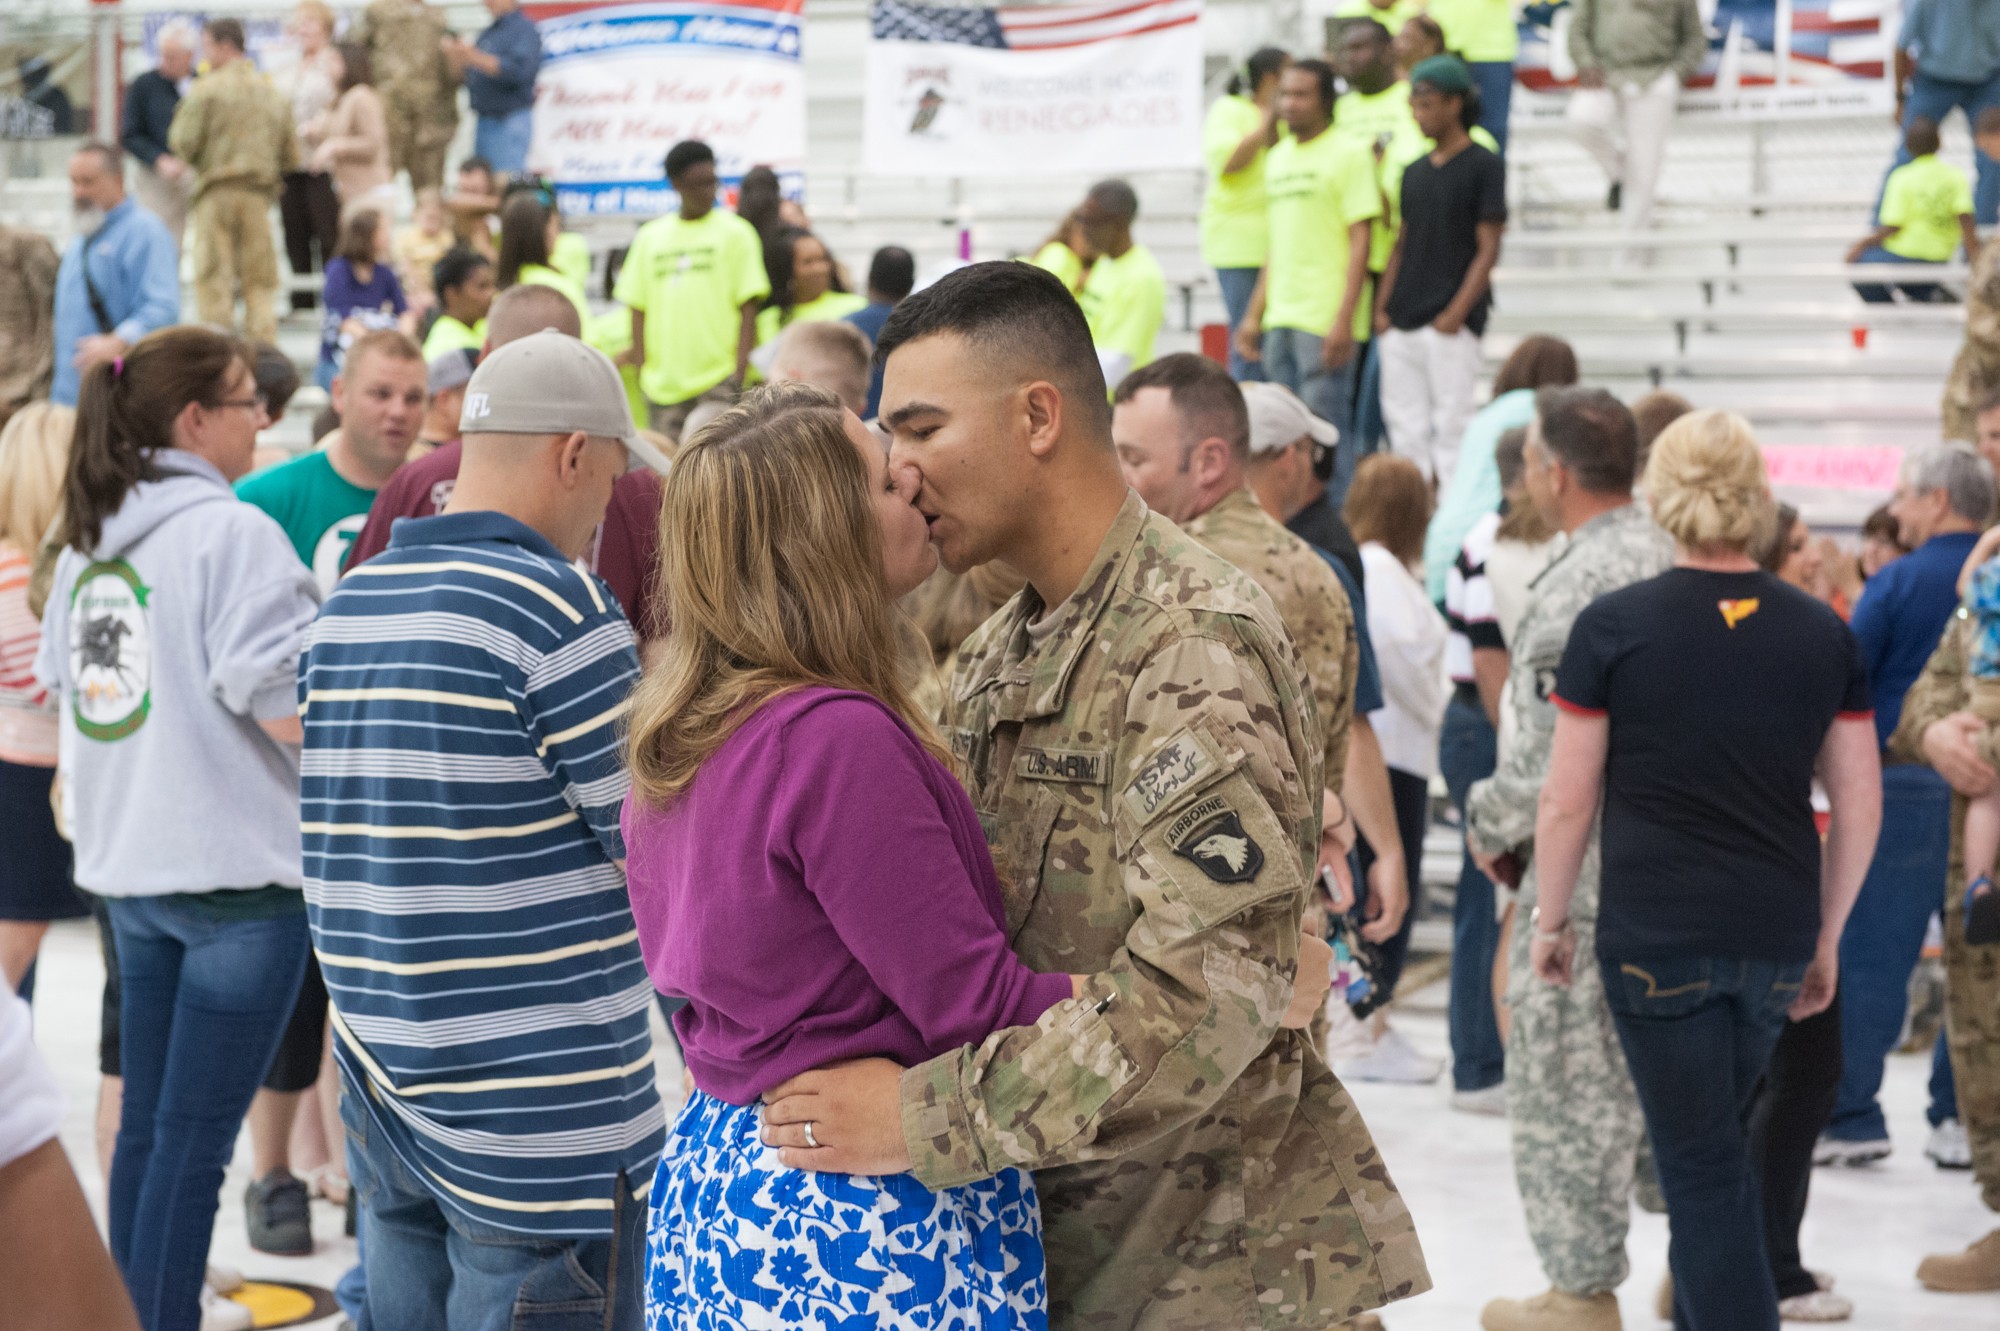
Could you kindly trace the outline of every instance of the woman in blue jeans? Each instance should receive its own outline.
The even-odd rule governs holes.
[[[45,614],[37,672],[58,696],[77,883],[108,902],[121,988],[123,1109],[109,1184],[109,1243],[147,1331],[193,1331],[203,1323],[205,1265],[222,1178],[246,1109],[272,1056],[302,980],[307,948],[298,812],[296,665],[303,635],[318,606],[312,578],[273,519],[236,499],[230,483],[249,471],[257,433],[264,420],[246,347],[201,327],[177,327],[150,334],[124,355],[85,372],[65,485],[63,549]]]
[[[1826,1010],[1836,991],[1839,938],[1871,856],[1880,820],[1880,772],[1866,674],[1854,636],[1830,609],[1758,567],[1745,551],[1772,519],[1762,457],[1747,423],[1730,413],[1702,411],[1676,421],[1654,444],[1643,482],[1656,520],[1676,539],[1677,563],[1667,573],[1600,598],[1578,616],[1557,672],[1553,699],[1560,710],[1535,836],[1540,885],[1530,960],[1546,982],[1568,983],[1576,945],[1567,918],[1572,890],[1602,801],[1602,897],[1596,940],[1609,1006],[1635,1082],[1668,1208],[1675,1325],[1681,1331],[1778,1331],[1778,1299],[1765,1249],[1763,1206],[1745,1118],[1783,1026]],[[1814,821],[1810,791],[1817,767],[1832,807],[1824,851]]]

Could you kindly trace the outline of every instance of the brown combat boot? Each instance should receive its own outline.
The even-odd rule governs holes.
[[[1944,1292],[1978,1292],[2000,1290],[2000,1230],[1995,1230],[1960,1253],[1927,1256],[1921,1263],[1916,1273],[1919,1281],[1929,1289]]]
[[[1615,1294],[1607,1291],[1591,1295],[1576,1295],[1553,1288],[1526,1300],[1496,1299],[1487,1304],[1481,1315],[1481,1325],[1484,1331],[1622,1331],[1622,1322]]]

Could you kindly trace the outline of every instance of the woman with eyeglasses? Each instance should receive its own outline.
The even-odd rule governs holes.
[[[303,637],[318,608],[314,581],[274,519],[235,497],[230,485],[249,470],[264,412],[245,345],[208,329],[185,326],[162,330],[85,372],[63,491],[63,548],[45,611],[37,670],[57,700],[77,885],[107,900],[120,978],[124,1102],[109,1183],[109,1243],[147,1331],[195,1331],[204,1321],[204,1270],[226,1161],[298,994],[308,950],[298,815],[300,725],[295,675]]]

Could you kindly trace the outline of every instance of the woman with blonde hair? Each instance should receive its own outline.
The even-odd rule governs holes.
[[[1711,409],[1680,418],[1655,441],[1643,480],[1654,518],[1676,541],[1676,564],[1664,574],[1600,597],[1577,617],[1553,684],[1558,716],[1534,840],[1539,886],[1530,962],[1545,982],[1567,985],[1576,949],[1568,911],[1579,869],[1601,819],[1602,891],[1595,941],[1609,1005],[1637,1090],[1668,1206],[1676,1326],[1777,1328],[1779,1298],[1757,1173],[1766,1142],[1750,1125],[1752,1098],[1785,1025],[1825,1012],[1836,995],[1839,937],[1871,858],[1880,820],[1880,770],[1866,674],[1854,636],[1829,608],[1759,567],[1748,552],[1773,519],[1762,454],[1742,417]],[[1811,803],[1816,768],[1832,808],[1823,848]]]
[[[28,404],[0,430],[0,844],[8,848],[0,858],[0,984],[32,994],[32,968],[50,921],[88,916],[89,908],[73,887],[71,848],[57,830],[50,799],[57,758],[58,715],[32,670],[41,634],[39,619],[28,606],[28,592],[33,556],[61,507],[63,478],[76,416],[72,409],[43,401]]]
[[[888,1058],[908,1066],[1035,1019],[1080,991],[1076,977],[1030,972],[1006,946],[1000,882],[971,803],[950,772],[938,735],[912,705],[900,678],[895,603],[936,566],[911,476],[889,466],[884,446],[825,389],[785,382],[757,390],[684,443],[664,486],[659,580],[672,629],[631,703],[628,753],[633,787],[622,816],[631,900],[647,968],[658,990],[689,1001],[673,1020],[694,1085],[653,1185],[647,1280],[648,1325],[656,1331],[712,1325],[779,1329],[822,1319],[960,1329],[1042,1328],[1048,1323],[1039,1211],[1029,1176],[1018,1169],[934,1193],[906,1174],[866,1177],[788,1169],[759,1138],[759,1097],[797,1074],[848,1058]],[[1305,961],[1292,1014],[1302,1025],[1315,1003]],[[808,1123],[797,1146],[824,1147]],[[748,1263],[756,1283],[729,1278]]]

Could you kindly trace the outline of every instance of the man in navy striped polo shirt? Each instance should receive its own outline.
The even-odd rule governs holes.
[[[646,1011],[651,998],[626,894],[617,814],[627,786],[617,731],[639,671],[632,633],[608,587],[575,566],[627,464],[631,422],[612,362],[572,337],[548,330],[505,345],[482,363],[466,390],[462,463],[453,496],[440,516],[397,522],[386,552],[348,574],[314,624],[300,672],[306,737],[301,815],[313,936],[331,998],[352,1176],[359,1194],[367,1293],[361,1329],[529,1324],[540,1314],[619,1330],[640,1326],[645,1194],[664,1139]]]

